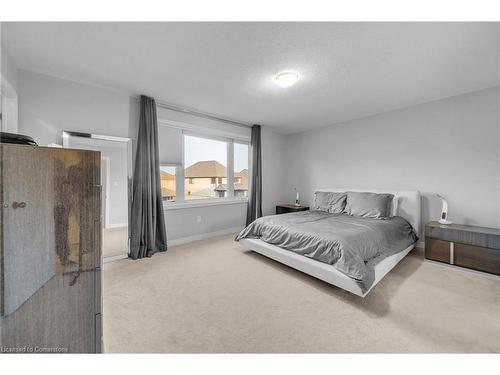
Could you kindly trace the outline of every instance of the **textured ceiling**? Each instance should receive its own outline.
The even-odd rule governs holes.
[[[2,39],[20,68],[87,83],[124,90],[134,94],[147,94],[163,101],[251,123],[270,125],[283,132],[289,133],[337,123],[416,104],[497,85],[499,81],[500,25],[493,23],[162,23],[2,23]],[[282,89],[271,82],[274,72],[291,68],[302,74],[298,84],[288,89]]]

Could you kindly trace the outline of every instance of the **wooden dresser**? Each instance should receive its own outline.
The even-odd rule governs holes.
[[[500,230],[492,228],[479,227],[455,224],[445,225],[432,221],[426,225],[425,232],[425,258],[431,260],[498,275],[500,275]]]

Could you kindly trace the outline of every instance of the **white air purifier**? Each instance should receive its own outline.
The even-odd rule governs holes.
[[[441,195],[437,194],[437,195],[442,201],[442,210],[440,219],[437,221],[441,224],[447,225],[452,224],[452,221],[450,221],[446,218],[448,218],[448,204],[446,200]]]

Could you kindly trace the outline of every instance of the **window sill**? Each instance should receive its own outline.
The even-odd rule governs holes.
[[[196,201],[177,203],[163,203],[164,210],[168,211],[173,210],[194,208],[203,207],[224,205],[243,204],[247,204],[249,199],[208,199],[201,201]]]

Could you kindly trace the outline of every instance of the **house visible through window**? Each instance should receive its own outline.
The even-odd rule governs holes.
[[[161,193],[163,201],[175,201],[176,195],[176,166],[160,165],[160,177]]]
[[[199,200],[244,198],[248,197],[248,188],[249,146],[243,138],[239,140],[229,137],[198,134],[165,125],[159,125],[159,138],[160,174],[162,198],[165,203],[182,204]]]
[[[211,198],[222,198],[227,197],[227,142],[213,139],[184,135],[184,150],[185,178],[189,180],[189,184],[185,186],[185,199],[189,200]]]
[[[234,143],[234,197],[248,197],[248,171],[249,165],[248,163],[249,147],[247,144],[239,143]]]

